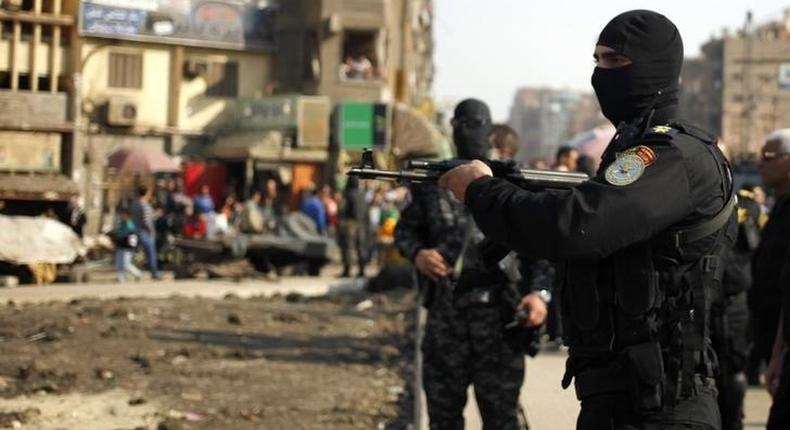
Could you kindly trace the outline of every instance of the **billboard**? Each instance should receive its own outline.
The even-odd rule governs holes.
[[[273,2],[212,0],[85,0],[80,3],[80,34],[86,36],[160,43],[243,50],[268,50],[274,48],[275,38],[277,5]]]
[[[360,102],[341,102],[338,106],[339,113],[338,118],[339,141],[342,148],[346,150],[359,151],[366,149],[382,149],[387,145],[388,129],[388,106],[382,103]]]

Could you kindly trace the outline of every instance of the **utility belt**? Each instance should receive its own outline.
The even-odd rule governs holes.
[[[661,409],[663,404],[662,381],[664,377],[664,365],[660,345],[656,342],[649,342],[625,348],[608,366],[593,367],[581,369],[576,374],[571,367],[566,374],[567,379],[568,372],[575,373],[575,385],[577,398],[581,400],[587,397],[603,394],[623,392],[629,392],[638,412],[650,413]]]
[[[627,348],[617,355],[609,365],[590,367],[576,371],[570,363],[562,384],[569,384],[569,372],[573,373],[576,395],[579,400],[599,395],[627,394],[631,400],[636,414],[652,414],[675,404],[682,398],[676,384],[667,384],[664,363],[660,345],[656,342],[648,342]],[[693,376],[692,391],[689,395],[694,395],[699,389],[710,385],[712,378],[698,373]]]
[[[502,288],[509,281],[505,275],[499,272],[483,272],[476,270],[464,270],[459,278],[453,281],[454,283],[454,290],[459,293],[475,289],[484,289],[482,288],[497,289]]]
[[[455,279],[451,276],[441,278],[435,282],[424,278],[421,284],[424,289],[422,305],[429,310],[438,299],[451,300],[456,306],[466,306],[474,304],[487,304],[498,303],[505,292],[507,279],[504,275],[490,274],[484,274],[476,271],[466,270],[459,279]]]

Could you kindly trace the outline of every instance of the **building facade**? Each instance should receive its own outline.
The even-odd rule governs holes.
[[[61,209],[70,198],[79,194],[76,181],[81,180],[80,151],[75,137],[77,128],[74,89],[70,78],[74,72],[73,49],[76,19],[67,12],[68,0],[35,0],[31,1],[5,1],[0,12],[0,108],[0,196],[4,211],[36,215],[51,207]]]
[[[687,60],[684,65],[681,96],[682,116],[719,135],[735,158],[753,158],[764,142],[765,137],[774,129],[786,127],[790,124],[790,12],[785,12],[784,17],[754,26],[748,14],[744,28],[734,33],[726,32],[721,37],[711,40],[702,47],[701,58]]]
[[[515,96],[508,123],[519,133],[520,145],[518,156],[520,162],[529,162],[535,159],[553,160],[556,150],[576,134],[591,129],[605,121],[601,115],[597,101],[592,94],[577,91],[540,88],[523,88],[518,90]]]
[[[755,153],[760,149],[768,132],[790,125],[790,14],[786,13],[784,19],[769,23],[739,34],[724,37],[723,45],[722,134],[723,138],[736,154]]]
[[[107,168],[107,156],[121,147],[148,148],[192,160],[220,160],[224,165],[227,182],[245,182],[244,192],[272,175],[294,184],[290,191],[297,191],[300,185],[323,180],[334,167],[330,144],[331,114],[336,105],[347,103],[382,104],[388,113],[396,103],[430,109],[430,90],[433,77],[432,46],[432,4],[430,0],[303,0],[271,1],[62,0],[4,1],[0,13],[0,51],[8,55],[0,55],[0,184],[5,184],[0,200],[38,212],[51,201],[63,206],[70,197],[83,197],[91,231],[98,231],[100,214],[108,210],[106,197],[113,172]],[[13,189],[22,177],[26,182]],[[42,192],[23,194],[36,188]]]

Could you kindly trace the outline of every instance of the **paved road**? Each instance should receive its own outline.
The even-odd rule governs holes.
[[[575,422],[579,407],[572,388],[563,391],[560,386],[560,381],[565,367],[565,353],[542,353],[536,358],[527,358],[527,374],[521,395],[521,402],[525,407],[531,430],[571,430],[575,428]],[[746,410],[745,429],[764,429],[771,402],[770,397],[763,388],[753,388],[748,391],[746,402]],[[467,421],[466,430],[479,430],[483,428],[470,390],[470,400],[465,411]],[[427,418],[424,416],[422,429],[427,430]]]

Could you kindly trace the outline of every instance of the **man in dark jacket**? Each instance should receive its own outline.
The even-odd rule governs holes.
[[[753,297],[766,306],[772,301],[778,304],[778,314],[773,349],[766,373],[767,388],[773,397],[773,404],[770,411],[767,430],[784,430],[790,428],[790,356],[786,353],[790,342],[790,129],[781,129],[770,134],[761,152],[759,168],[765,186],[773,190],[776,200],[768,221],[762,231],[760,244],[753,261]]]

